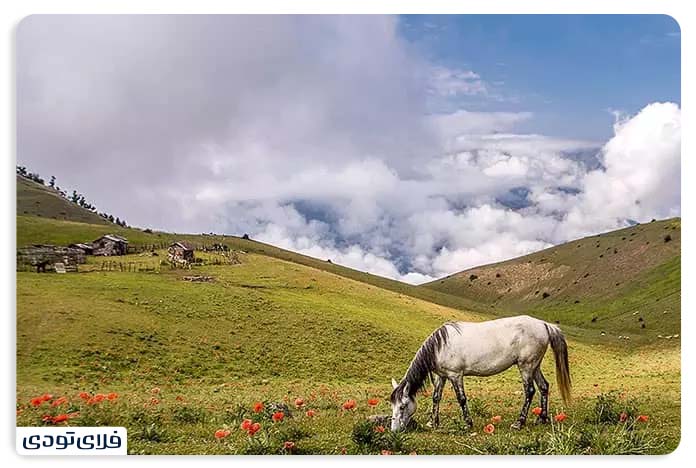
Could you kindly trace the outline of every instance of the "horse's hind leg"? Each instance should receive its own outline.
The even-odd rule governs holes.
[[[467,398],[464,389],[463,380],[463,376],[460,375],[458,376],[449,377],[450,382],[451,382],[455,392],[456,396],[461,408],[463,414],[463,418],[465,422],[469,428],[473,427],[473,422],[470,416],[468,407],[467,402]]]
[[[445,379],[436,374],[433,374],[433,382],[434,386],[433,395],[433,404],[432,409],[431,420],[429,425],[434,428],[439,427],[439,404],[441,400],[442,396],[443,389],[445,384]]]
[[[539,366],[534,373],[534,380],[540,392],[540,398],[541,412],[537,420],[537,423],[542,423],[544,424],[549,422],[548,411],[548,399],[549,385],[542,372]]]
[[[513,429],[521,429],[524,424],[525,424],[530,406],[535,392],[533,374],[534,376],[534,370],[528,366],[518,364],[523,382],[523,389],[525,396],[525,400],[522,407],[518,420],[510,426]]]

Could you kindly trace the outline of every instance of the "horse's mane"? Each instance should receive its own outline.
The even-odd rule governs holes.
[[[415,355],[403,379],[393,391],[390,398],[391,402],[394,403],[402,397],[406,386],[408,383],[408,396],[411,398],[421,389],[425,386],[427,377],[430,376],[432,381],[432,372],[436,366],[436,360],[437,354],[448,341],[449,339],[448,325],[459,331],[458,324],[451,322],[447,322],[432,333],[423,343]]]

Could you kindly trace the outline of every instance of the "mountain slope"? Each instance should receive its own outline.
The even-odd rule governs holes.
[[[635,226],[573,241],[525,256],[503,262],[477,267],[428,283],[424,287],[452,295],[457,295],[488,306],[491,312],[503,315],[529,313],[552,321],[600,330],[611,330],[653,338],[662,335],[678,334],[680,327],[680,271],[681,223],[679,217]]]
[[[64,220],[96,224],[105,225],[113,225],[97,214],[68,201],[53,189],[18,175],[16,176],[17,212],[17,216],[34,216],[59,220]]]

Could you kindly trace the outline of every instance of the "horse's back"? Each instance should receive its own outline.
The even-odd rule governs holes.
[[[448,324],[449,349],[442,355],[444,365],[449,368],[458,367],[470,375],[492,375],[522,361],[534,360],[543,355],[548,344],[548,333],[545,322],[528,316],[514,316],[482,322],[455,322]]]

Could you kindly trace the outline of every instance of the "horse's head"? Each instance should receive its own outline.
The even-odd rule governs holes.
[[[416,410],[417,406],[416,399],[409,395],[409,384],[406,380],[399,384],[393,379],[392,380],[393,391],[390,400],[392,408],[391,431],[399,431],[406,428]]]

